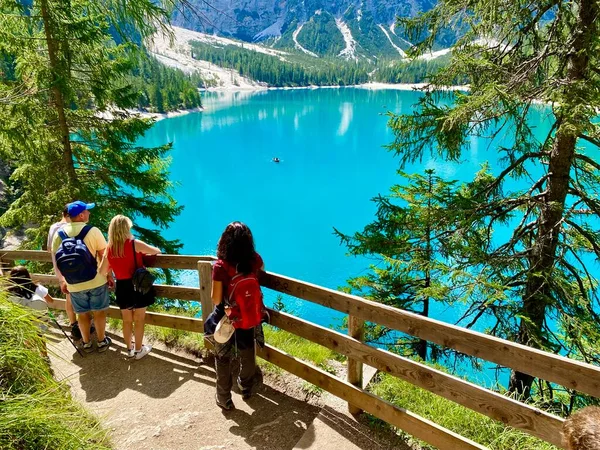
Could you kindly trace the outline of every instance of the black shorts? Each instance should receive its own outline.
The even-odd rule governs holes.
[[[116,280],[116,302],[120,309],[132,309],[143,308],[151,305],[154,303],[156,295],[153,287],[148,294],[143,295],[136,292],[133,287],[132,279]]]

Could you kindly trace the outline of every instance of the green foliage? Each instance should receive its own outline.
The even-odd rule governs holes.
[[[139,61],[132,71],[132,87],[138,93],[137,108],[161,113],[181,109],[188,109],[202,106],[198,88],[204,86],[203,80],[197,75],[187,75],[180,70],[165,66],[152,57],[144,55]]]
[[[266,83],[270,86],[280,87],[285,86],[334,85],[352,85],[366,82],[368,78],[366,67],[358,64],[348,63],[339,65],[339,62],[313,59],[311,64],[299,64],[295,62],[281,61],[278,57],[243,49],[233,45],[228,45],[218,50],[206,43],[192,42],[193,57],[200,60],[205,60],[222,67],[234,69],[243,76]]]
[[[449,55],[446,55],[430,60],[421,59],[393,61],[385,60],[378,63],[376,69],[371,76],[371,80],[386,83],[422,83],[431,81],[431,76],[444,67],[448,65],[450,59]],[[454,80],[453,84],[466,84],[467,79],[465,77]]]
[[[0,54],[11,66],[11,76],[0,79],[0,158],[13,169],[9,187],[15,199],[0,219],[0,225],[13,228],[28,227],[29,247],[38,247],[44,241],[48,227],[56,219],[65,203],[78,198],[99,203],[91,220],[103,228],[114,214],[123,213],[135,219],[144,218],[153,223],[151,227],[136,226],[135,230],[140,237],[171,253],[180,247],[179,242],[163,240],[157,228],[166,227],[181,210],[170,194],[172,185],[168,177],[168,144],[154,148],[139,147],[134,142],[152,126],[152,121],[139,118],[127,110],[138,106],[138,93],[131,83],[131,71],[142,55],[137,44],[128,37],[143,38],[156,31],[156,26],[168,18],[168,11],[160,3],[137,0],[131,2],[78,0],[37,0],[29,3],[0,0],[0,7],[5,14],[0,17]],[[121,36],[118,45],[113,39],[111,32]]]
[[[460,213],[453,206],[456,191],[455,182],[448,182],[435,175],[434,170],[427,170],[424,175],[410,175],[400,172],[401,184],[393,186],[387,196],[379,196],[373,199],[377,206],[376,220],[365,227],[363,231],[348,235],[335,231],[353,256],[366,256],[377,261],[366,274],[349,280],[350,291],[376,302],[428,316],[432,302],[453,305],[460,301],[477,297],[492,299],[498,297],[497,289],[485,280],[461,270],[452,256],[462,251],[463,246],[470,243],[464,235],[459,241],[453,232]],[[424,360],[440,358],[443,350],[440,346],[430,345],[430,353],[426,341],[394,333],[390,334],[391,329],[368,323],[366,339],[388,347],[393,351],[406,355],[417,355]],[[478,236],[471,236],[470,241]]]
[[[377,381],[370,384],[370,392],[400,407],[405,408],[461,435],[494,450],[556,450],[554,446],[478,413],[385,373],[379,373]],[[420,444],[427,449],[434,448],[424,443]]]
[[[342,35],[335,22],[335,18],[330,14],[326,12],[320,12],[322,13],[313,15],[310,20],[304,24],[297,36],[297,40],[300,45],[306,49],[314,52],[319,55],[328,55],[337,56],[339,52],[345,48],[345,43]]]
[[[426,36],[414,50],[413,56],[429,52],[438,35],[455,22],[469,28],[454,49],[450,63],[431,79],[433,84],[443,87],[467,76],[470,86],[469,92],[429,92],[423,96],[413,114],[393,116],[389,123],[396,136],[390,147],[399,157],[402,165],[420,160],[426,151],[449,161],[459,161],[474,137],[501,137],[502,143],[497,149],[501,165],[500,171],[494,174],[485,166],[473,180],[460,188],[454,207],[461,213],[455,225],[455,236],[480,236],[480,240],[462,247],[457,259],[462,270],[478,273],[496,285],[504,287],[506,295],[494,299],[472,298],[466,315],[475,318],[486,314],[494,325],[490,331],[499,336],[589,362],[599,363],[600,333],[597,327],[600,304],[597,279],[587,262],[600,257],[600,233],[594,224],[600,217],[600,165],[593,156],[600,144],[600,128],[596,119],[600,109],[599,24],[600,5],[593,0],[524,2],[460,1],[439,3],[430,11],[416,18],[401,20],[412,40]],[[547,103],[550,132],[539,137],[528,123],[528,116],[538,102]],[[534,377],[514,372],[510,389],[528,395]],[[501,243],[492,233],[497,226],[510,227],[511,234]],[[506,189],[508,180],[515,182],[511,192]]]
[[[97,450],[110,448],[105,431],[100,428],[98,421],[71,399],[68,387],[54,380],[45,352],[46,342],[39,334],[38,321],[31,312],[6,300],[6,294],[0,293],[0,448],[8,450],[35,450],[45,448],[76,450],[83,448]]]
[[[351,20],[347,24],[352,34],[358,41],[359,48],[357,48],[357,52],[364,54],[365,58],[377,60],[379,58],[399,58],[399,53],[391,44],[388,38],[375,21],[371,12],[364,10],[359,21],[358,18]]]

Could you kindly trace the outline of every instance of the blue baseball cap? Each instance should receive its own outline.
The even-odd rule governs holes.
[[[95,203],[91,203],[87,204],[83,202],[78,200],[68,204],[67,207],[67,211],[69,216],[71,217],[75,217],[82,213],[83,211],[88,210],[89,210],[95,207]]]

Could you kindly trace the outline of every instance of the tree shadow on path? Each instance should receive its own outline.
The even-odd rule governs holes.
[[[207,368],[200,362],[190,359],[155,348],[147,356],[140,360],[127,358],[126,349],[120,337],[107,332],[113,341],[111,346],[105,353],[93,352],[81,357],[71,345],[65,340],[60,344],[60,353],[59,357],[70,363],[74,364],[80,368],[78,375],[81,388],[85,393],[85,402],[98,402],[113,398],[124,390],[131,389],[153,398],[167,398],[184,383],[191,380],[215,387],[214,372]]]

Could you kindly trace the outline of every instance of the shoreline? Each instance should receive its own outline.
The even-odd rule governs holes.
[[[195,108],[175,110],[176,111],[170,111],[163,113],[154,113],[146,111],[138,110],[129,111],[138,115],[142,118],[149,118],[153,119],[157,122],[161,120],[181,116],[186,115],[192,113],[205,111],[203,107],[195,107]]]
[[[198,89],[202,92],[247,92],[258,91],[281,90],[319,89],[331,89],[352,88],[374,90],[415,90],[424,91],[431,88],[429,83],[395,83],[368,82],[363,84],[351,85],[327,85],[323,86],[317,85],[285,87],[251,86],[232,86],[212,87]],[[460,90],[467,91],[470,89],[469,85],[457,85],[455,86],[437,86],[432,90],[449,91],[455,91]]]
[[[371,82],[363,84],[342,86],[341,85],[323,86],[312,85],[308,86],[284,87],[250,86],[230,86],[203,88],[198,89],[202,93],[206,92],[225,93],[254,93],[281,90],[296,90],[339,89],[348,88],[372,90],[391,90],[414,91],[426,91],[430,85],[426,83],[402,83],[394,84],[388,83]],[[157,122],[165,119],[177,117],[198,112],[202,112],[206,109],[202,106],[189,109],[183,109],[161,113],[156,113],[134,109],[128,111],[142,118],[149,119],[153,119]],[[455,86],[436,87],[434,90],[447,91],[469,90],[469,85],[459,85]],[[105,112],[104,117],[109,116]]]

